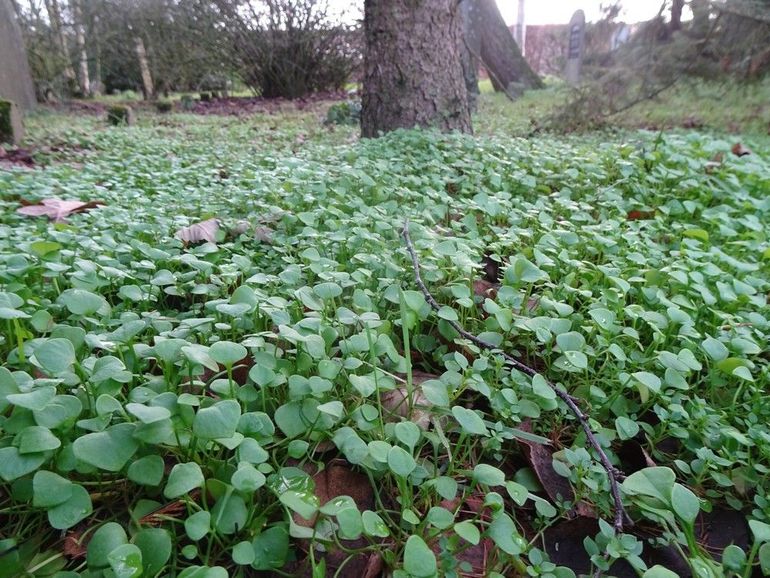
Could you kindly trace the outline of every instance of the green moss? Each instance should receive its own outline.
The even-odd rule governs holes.
[[[190,95],[182,95],[180,99],[180,105],[183,110],[188,111],[193,110],[195,106],[195,102],[194,98]]]
[[[173,102],[166,100],[160,100],[155,103],[156,110],[161,113],[165,113],[170,112],[173,108]]]
[[[130,125],[133,121],[133,114],[132,110],[129,106],[121,105],[112,105],[107,110],[107,119],[108,123],[114,126],[125,125]]]
[[[0,100],[0,142],[13,142],[14,138],[12,123],[11,118],[13,104],[9,101],[4,100]]]

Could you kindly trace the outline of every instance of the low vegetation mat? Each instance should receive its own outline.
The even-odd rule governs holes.
[[[770,406],[767,402],[770,319],[770,144],[694,133],[518,139],[399,131],[377,140],[355,142],[356,127],[325,126],[313,115],[235,119],[167,114],[141,117],[134,127],[108,127],[99,119],[46,115],[31,120],[36,168],[8,164],[0,176],[0,576],[223,578],[229,576],[569,576],[606,572],[618,576],[745,576],[770,571]],[[613,500],[611,479],[618,482],[625,516]],[[414,259],[401,235],[407,218]],[[415,280],[415,263],[435,308]],[[492,347],[482,347],[457,331],[458,327]]]

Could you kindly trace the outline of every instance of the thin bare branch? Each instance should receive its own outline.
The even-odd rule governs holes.
[[[618,479],[624,475],[613,466],[590,426],[587,417],[578,406],[574,398],[568,393],[547,380],[546,382],[579,422],[590,445],[599,457],[600,462],[607,474],[614,503],[614,527],[618,533],[623,532],[624,526],[632,526],[633,522],[627,514],[623,506]],[[503,357],[508,364],[519,371],[531,377],[539,372],[494,345],[481,339],[475,335],[467,331],[457,321],[447,320],[450,325],[465,339],[482,349],[490,351]],[[420,289],[426,301],[434,311],[438,311],[441,307],[432,295],[421,278],[419,261],[412,243],[409,231],[409,222],[406,218],[402,235],[411,258],[415,282]]]

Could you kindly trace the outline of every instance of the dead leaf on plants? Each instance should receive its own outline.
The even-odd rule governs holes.
[[[632,210],[627,213],[626,220],[630,221],[637,220],[650,220],[655,218],[656,212],[655,210],[649,211],[636,210]]]
[[[487,576],[487,564],[490,553],[495,551],[494,544],[490,538],[484,537],[475,545],[470,544],[456,555],[459,562],[468,564],[469,570],[460,570],[458,575],[462,578],[482,578]],[[484,496],[478,492],[461,499],[457,498],[450,500],[442,500],[440,506],[448,510],[456,512],[456,518],[457,522],[470,520],[474,521],[478,518],[485,522],[491,521],[490,512],[484,505]],[[434,544],[434,552],[439,555],[438,545]],[[461,544],[466,545],[463,539]]]
[[[177,231],[176,236],[186,244],[192,244],[205,241],[216,244],[216,235],[219,229],[219,221],[215,218],[207,220],[184,227]]]
[[[314,492],[321,506],[333,499],[343,496],[351,497],[360,511],[375,509],[374,491],[367,476],[353,470],[345,460],[337,459],[329,462],[325,468],[317,472],[312,476],[315,487]],[[349,559],[349,553],[329,544],[324,552],[315,552],[316,560],[320,556],[326,561],[327,569],[332,574],[344,564],[345,575],[374,578],[381,574],[383,562],[378,552],[361,552]],[[363,537],[355,540],[340,540],[349,549],[361,549],[370,543]],[[317,519],[306,520],[297,514],[293,514],[295,524],[306,527],[313,527]],[[297,576],[311,576],[312,572],[305,561],[293,573]],[[305,551],[313,545],[302,539],[299,543],[301,549]]]
[[[432,405],[424,396],[419,386],[426,381],[436,379],[440,376],[419,371],[412,371],[412,379],[413,389],[411,398],[412,411],[410,416],[410,397],[406,385],[401,386],[381,394],[381,402],[384,409],[392,416],[396,416],[411,420],[422,429],[427,430],[431,421],[430,409]],[[399,375],[403,382],[406,383],[406,375]]]
[[[253,230],[253,235],[256,240],[266,244],[273,244],[273,237],[274,229],[264,224],[258,224]],[[229,234],[234,237],[243,234],[248,234],[252,227],[251,223],[246,220],[240,220],[230,229]],[[259,220],[260,223],[269,222],[273,222],[273,220],[264,221],[261,217]]]
[[[477,296],[483,298],[495,299],[500,285],[499,283],[493,283],[485,279],[477,279],[473,281],[473,293]]]
[[[166,518],[176,518],[181,514],[186,512],[188,507],[187,502],[183,500],[176,500],[165,505],[143,516],[137,523],[141,526],[145,525],[152,526],[159,526],[167,522]],[[200,495],[200,490],[193,490],[189,495],[191,500],[197,500]]]
[[[84,536],[84,530],[83,528],[75,530],[69,530],[66,535],[63,542],[63,552],[66,557],[72,559],[78,559],[86,557],[87,547],[87,541]]]
[[[552,449],[542,444],[519,440],[526,458],[530,464],[544,490],[552,502],[568,501],[574,504],[572,513],[577,516],[595,518],[596,514],[594,507],[590,504],[582,500],[575,504],[575,494],[569,481],[555,470],[553,465],[554,457]],[[523,422],[520,427],[523,431],[531,431],[531,425]]]
[[[734,144],[731,149],[731,152],[735,155],[740,157],[752,154],[752,151],[739,142]]]
[[[0,164],[20,165],[28,167],[34,167],[36,163],[33,157],[33,150],[15,147],[7,149],[0,145]]]
[[[273,240],[272,236],[275,231],[271,228],[264,225],[260,225],[255,228],[254,235],[255,239],[263,243],[268,244],[273,244]]]
[[[35,204],[23,206],[17,209],[17,213],[27,216],[46,216],[54,222],[64,222],[67,216],[74,213],[83,212],[105,204],[100,201],[92,201],[88,202],[76,201],[68,201],[54,198],[42,200],[40,204]]]

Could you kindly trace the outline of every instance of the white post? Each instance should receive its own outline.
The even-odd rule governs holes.
[[[525,0],[519,0],[518,5],[517,22],[516,27],[517,35],[516,39],[523,57],[525,55],[526,33],[525,8]]]

